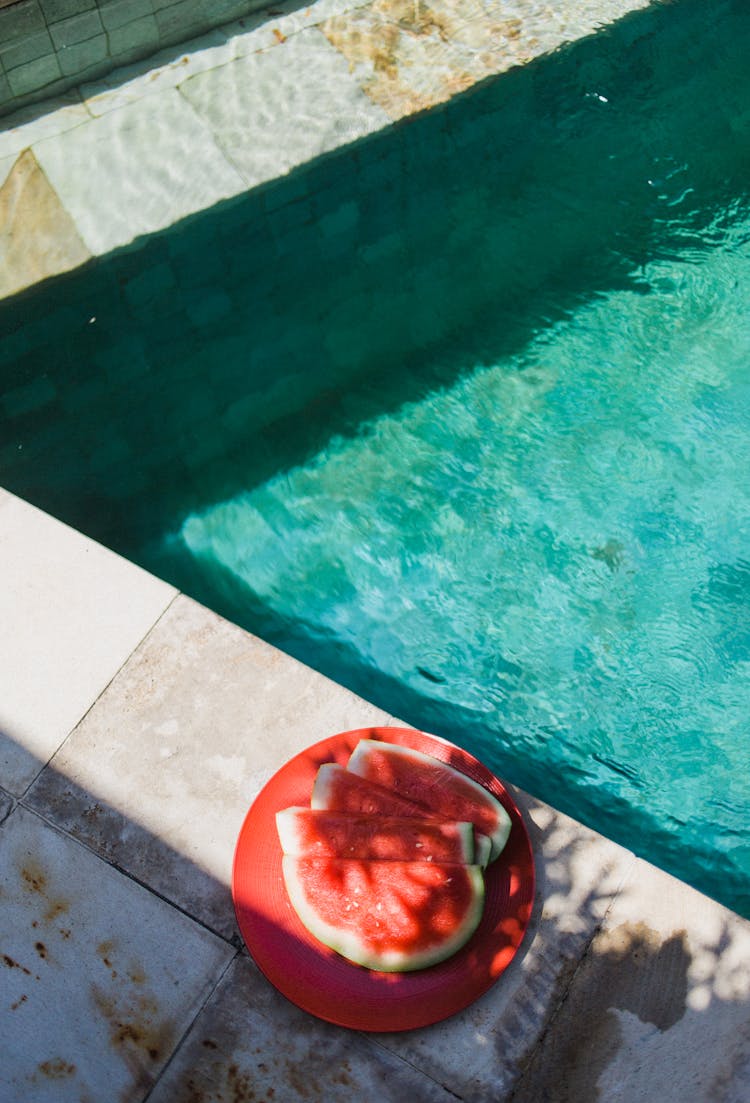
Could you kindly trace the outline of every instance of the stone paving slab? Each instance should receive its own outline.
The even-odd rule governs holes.
[[[80,94],[87,110],[94,118],[176,87],[191,75],[230,61],[233,57],[225,33],[218,29],[185,43],[177,55],[173,49],[160,52],[143,62],[120,68],[101,78],[81,84]],[[267,45],[273,44],[269,38]]]
[[[278,1100],[284,1103],[379,1101],[397,1103],[456,1103],[454,1095],[366,1037],[319,1021],[296,1009],[270,986],[244,954],[234,962],[150,1098],[148,1103],[173,1103],[182,1099],[197,1103],[230,1100]]]
[[[343,56],[332,47],[320,31],[314,27],[300,31],[285,42],[190,78],[179,89],[202,117],[226,155],[238,167],[249,188],[287,173],[290,169],[385,126],[389,117],[363,93]]]
[[[21,795],[173,599],[176,591],[170,586],[0,488],[0,746],[0,785],[13,795]]]
[[[43,772],[28,795],[28,803],[40,814],[228,938],[237,934],[229,888],[234,847],[246,813],[259,790],[284,762],[307,746],[338,731],[388,722],[388,715],[181,594]]]
[[[79,93],[92,115],[98,115],[166,89],[176,87],[192,76],[219,67],[258,51],[278,46],[293,34],[339,14],[355,10],[370,0],[320,0],[301,8],[296,0],[285,0],[271,10],[261,11],[223,25],[193,40],[185,42],[177,55],[173,49],[165,50],[139,63],[119,69],[101,79],[82,84]]]
[[[322,26],[324,33],[349,61],[367,95],[395,120],[445,101],[491,75],[507,71],[588,34],[634,10],[648,6],[651,0],[579,0],[574,4],[550,4],[544,0],[415,0],[372,0],[355,11],[329,17]]]
[[[2,162],[0,171],[0,297],[9,296],[48,277],[75,268],[91,257],[76,229],[75,223],[42,173],[31,150],[27,149],[16,159],[6,180],[2,182]]]
[[[174,89],[99,117],[62,134],[37,142],[33,147],[36,159],[72,217],[87,247],[95,254],[105,253],[143,234],[161,229],[192,213],[246,189],[244,180],[226,159],[207,128],[189,105]]]
[[[90,120],[90,114],[79,96],[72,100],[68,99],[52,101],[44,105],[44,112],[40,114],[40,108],[24,109],[0,120],[0,157],[16,157],[23,151],[44,138],[58,135],[83,123]]]
[[[10,156],[0,157],[0,188],[4,183],[17,159],[16,155],[8,155]]]
[[[633,864],[541,1044],[535,1050],[512,1098],[514,1103],[577,1103],[581,1100],[600,1099],[612,1103],[681,1103],[688,1098],[693,1103],[739,1103],[750,1098],[750,923],[640,859]]]
[[[105,1102],[140,1103],[235,954],[230,946],[19,806],[0,827],[0,1008],[3,1058],[0,1064],[0,1098],[9,1103]]]

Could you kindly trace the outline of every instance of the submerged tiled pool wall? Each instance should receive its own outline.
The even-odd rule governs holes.
[[[262,5],[262,0],[0,0],[0,115],[20,106],[63,91],[82,81],[98,77],[115,68],[149,56],[162,48],[183,42],[189,37],[251,12]]]
[[[496,190],[505,169],[488,139],[492,116],[508,114],[507,97],[498,85],[473,97],[473,119],[452,107],[399,126],[107,256],[5,301],[0,307],[1,406],[5,429],[0,465],[6,485],[57,512],[62,498],[121,501],[154,493],[160,500],[172,484],[199,495],[207,464],[228,461],[264,427],[323,395],[313,417],[323,415],[327,401],[356,377],[370,372],[376,386],[393,363],[461,324],[478,307],[475,269],[497,259],[502,240],[512,253],[512,232],[494,216]],[[521,148],[519,98],[515,98],[504,141]],[[532,90],[527,77],[512,80],[527,99]]]
[[[428,352],[452,336],[462,350],[450,371],[481,361],[484,349],[472,345],[474,319],[489,317],[497,342],[521,341],[539,306],[534,290],[551,285],[550,311],[566,309],[554,290],[556,273],[564,274],[567,293],[633,280],[655,234],[669,234],[658,197],[642,201],[652,167],[630,156],[630,128],[660,127],[673,159],[686,149],[721,201],[733,186],[735,150],[713,105],[732,95],[732,58],[721,58],[728,82],[709,98],[701,84],[716,77],[695,61],[711,57],[711,44],[666,21],[660,7],[611,28],[605,53],[595,37],[483,84],[460,98],[337,151],[280,178],[0,303],[0,408],[4,429],[0,450],[2,484],[105,541],[122,541],[121,508],[128,508],[129,526],[167,524],[182,511],[235,489],[261,468],[264,449],[278,467],[280,440],[290,462],[312,426],[331,431],[331,413],[356,384],[384,403],[422,385],[411,364],[440,360]],[[666,66],[657,38],[666,26],[686,43]],[[697,84],[690,114],[678,110],[686,89]],[[633,100],[633,87],[654,92]]]

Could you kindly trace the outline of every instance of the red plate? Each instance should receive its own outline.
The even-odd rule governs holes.
[[[240,832],[234,859],[232,892],[239,928],[251,955],[270,982],[294,1004],[319,1018],[347,1028],[379,1032],[407,1030],[432,1024],[459,1012],[488,990],[510,963],[522,941],[530,918],[534,893],[534,863],[530,842],[520,812],[500,781],[469,753],[446,741],[408,728],[365,728],[336,735],[318,743],[293,758],[272,777],[251,806]],[[486,899],[482,921],[469,942],[448,960],[423,970],[397,974],[372,971],[351,963],[323,945],[304,928],[289,902],[282,875],[282,854],[275,823],[276,812],[291,805],[309,805],[314,779],[320,764],[336,761],[345,766],[358,740],[370,738],[408,746],[448,762],[490,790],[502,803],[513,821],[510,836],[501,857],[486,870]]]

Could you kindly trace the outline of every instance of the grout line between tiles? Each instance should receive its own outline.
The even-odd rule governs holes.
[[[102,697],[148,638],[180,595],[177,590],[145,633],[124,659],[110,678],[93,700],[85,709],[46,761],[40,764],[39,768],[32,779],[17,799],[21,801],[26,797],[41,775],[47,767],[53,764],[54,760]]]

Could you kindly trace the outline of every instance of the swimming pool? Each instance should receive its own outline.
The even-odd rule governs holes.
[[[750,80],[745,72],[750,19],[730,2],[708,18],[697,3],[682,3],[638,16],[307,171],[259,198],[236,203],[10,304],[19,332],[74,333],[45,373],[56,399],[18,410],[27,460],[6,448],[4,484],[66,517],[240,622],[413,724],[447,735],[481,756],[492,768],[747,914],[750,661],[750,195]],[[228,270],[212,259],[216,239],[237,241],[237,225],[252,226]],[[232,297],[242,280],[254,295],[251,325]],[[195,320],[186,334],[184,315],[203,311],[197,352]],[[296,249],[279,231],[295,216]],[[263,269],[270,243],[276,263],[271,283]],[[25,353],[26,379],[43,351]],[[88,357],[108,383],[85,375]],[[77,304],[99,322],[85,328]],[[317,254],[304,247],[314,229]]]

